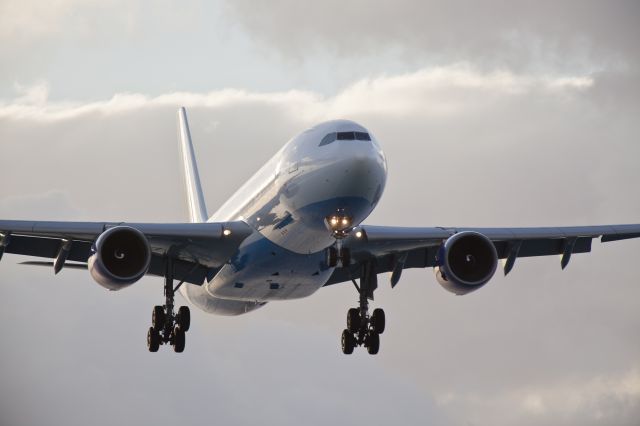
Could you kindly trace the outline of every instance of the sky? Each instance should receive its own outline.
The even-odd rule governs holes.
[[[0,219],[144,221],[187,221],[177,138],[176,108],[186,106],[209,211],[214,211],[290,138],[323,119],[348,118],[365,126],[380,140],[388,159],[389,177],[381,203],[365,223],[412,226],[532,226],[640,223],[640,140],[640,5],[635,1],[411,1],[220,1],[56,0],[47,2],[0,0]],[[237,424],[506,425],[634,425],[640,417],[640,274],[636,265],[640,241],[631,240],[604,244],[594,241],[592,254],[575,255],[564,272],[557,257],[518,260],[507,279],[500,272],[482,290],[458,298],[439,287],[431,270],[408,270],[393,291],[382,274],[374,306],[386,309],[387,325],[377,357],[360,350],[347,358],[339,349],[347,309],[356,305],[357,295],[350,284],[329,287],[304,300],[274,303],[240,318],[211,316],[193,309],[185,353],[175,355],[168,347],[149,355],[144,343],[153,305],[162,302],[161,278],[147,277],[121,292],[106,292],[85,271],[32,268],[17,264],[25,258],[5,254],[0,265],[0,425],[55,424]]]

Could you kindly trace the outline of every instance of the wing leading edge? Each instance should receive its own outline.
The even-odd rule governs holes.
[[[112,227],[125,225],[136,229],[143,233],[149,242],[152,252],[149,274],[161,276],[165,275],[165,263],[168,256],[172,258],[176,279],[195,284],[202,284],[206,278],[212,276],[234,253],[243,240],[252,233],[252,229],[245,223],[240,221],[217,223],[183,223],[165,224],[143,223],[23,221],[22,221],[0,220],[0,260],[3,253],[8,253],[54,259],[58,258],[62,250],[67,249],[65,261],[86,263],[92,253],[92,245],[99,235]]]
[[[566,267],[572,254],[590,252],[592,240],[600,237],[602,242],[607,242],[640,237],[640,224],[616,225],[573,227],[520,228],[458,228],[448,227],[418,228],[375,226],[363,226],[353,233],[343,242],[343,246],[349,248],[353,262],[348,268],[337,268],[326,285],[334,284],[359,278],[362,270],[361,263],[373,261],[377,273],[392,272],[392,285],[396,284],[403,269],[412,268],[423,268],[436,266],[436,254],[441,244],[454,234],[469,231],[481,233],[492,241],[500,259],[506,259],[504,266],[505,275],[509,273],[514,266],[516,258],[552,255],[562,255],[561,266]]]

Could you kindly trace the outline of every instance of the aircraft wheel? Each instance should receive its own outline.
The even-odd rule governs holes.
[[[189,330],[190,326],[190,311],[188,307],[186,306],[181,306],[178,311],[177,318],[177,324],[179,325],[180,329],[186,332]]]
[[[177,325],[174,329],[173,334],[173,340],[172,344],[175,352],[180,353],[184,351],[185,345],[185,332],[178,326]]]
[[[376,308],[373,312],[370,320],[373,329],[377,334],[381,334],[384,332],[386,323],[385,314],[382,308]]]
[[[353,333],[357,333],[360,328],[361,322],[360,313],[357,308],[352,308],[348,310],[347,319],[347,328],[349,332]]]
[[[368,335],[366,341],[366,345],[368,353],[372,355],[377,354],[379,350],[380,342],[379,334],[374,331]]]
[[[341,340],[342,352],[345,354],[352,354],[355,346],[355,338],[351,332],[348,331],[350,330],[344,329],[342,335]]]
[[[156,305],[153,309],[152,318],[152,322],[153,328],[157,329],[158,330],[162,329],[164,327],[165,317],[164,307],[162,306]]]
[[[158,330],[153,327],[150,327],[148,331],[147,338],[147,342],[148,350],[151,352],[157,352],[159,348],[160,344],[160,336]]]

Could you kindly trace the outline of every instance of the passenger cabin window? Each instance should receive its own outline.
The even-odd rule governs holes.
[[[328,145],[336,140],[350,140],[367,141],[371,141],[370,134],[363,132],[332,132],[323,137],[319,145],[320,146]]]

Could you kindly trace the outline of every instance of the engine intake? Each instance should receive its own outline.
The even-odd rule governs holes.
[[[465,231],[456,234],[447,239],[440,247],[437,257],[437,265],[435,269],[437,281],[447,290],[458,295],[466,294],[481,287],[491,279],[496,271],[498,258],[495,246],[491,240],[484,235],[474,231]]]
[[[151,251],[150,246],[144,234],[137,229],[127,226],[116,226],[102,233],[96,241],[93,248],[94,254],[89,258],[88,263],[90,274],[97,283],[110,290],[119,290],[134,283],[147,273],[151,259]]]

